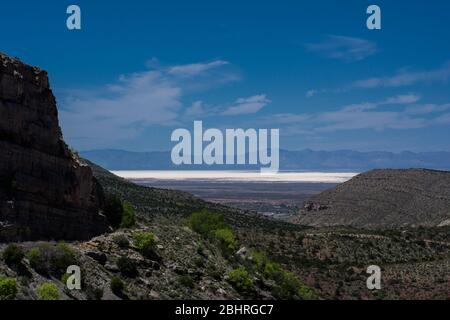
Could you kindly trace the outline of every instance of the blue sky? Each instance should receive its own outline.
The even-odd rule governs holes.
[[[175,1],[17,1],[3,3],[0,13],[1,51],[48,70],[58,104],[62,129],[67,142],[79,150],[106,148],[117,148],[136,151],[167,150],[171,148],[170,135],[173,129],[182,127],[191,128],[194,120],[203,120],[205,127],[232,128],[280,128],[281,148],[296,150],[307,148],[322,150],[350,149],[357,150],[418,151],[449,150],[450,122],[450,1],[310,1]],[[80,5],[82,12],[82,31],[69,31],[66,27],[66,7],[71,4]],[[365,9],[371,4],[380,5],[382,12],[382,30],[367,30]]]

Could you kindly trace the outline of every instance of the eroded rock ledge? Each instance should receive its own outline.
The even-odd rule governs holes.
[[[58,121],[56,102],[51,90],[46,72],[0,53],[0,241],[34,240],[41,239],[63,239],[67,240],[86,239],[108,231],[108,224],[100,209],[102,204],[103,193],[101,188],[93,177],[91,168],[78,159],[70,150],[63,140]]]

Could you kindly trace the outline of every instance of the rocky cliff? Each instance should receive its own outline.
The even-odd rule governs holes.
[[[300,213],[293,218],[296,223],[313,226],[333,226],[340,225],[367,228],[387,228],[416,227],[420,226],[429,227],[450,225],[450,172],[420,169],[392,170],[373,170],[359,175],[347,182],[313,197],[306,202]]]
[[[102,197],[102,189],[93,177],[90,167],[82,162],[72,153],[64,142],[58,122],[58,116],[55,99],[50,88],[47,73],[41,69],[27,65],[16,59],[11,58],[0,53],[0,241],[11,240],[56,239],[86,239],[104,232],[108,230],[106,219],[100,212]]]

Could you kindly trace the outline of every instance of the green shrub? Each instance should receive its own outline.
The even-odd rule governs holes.
[[[218,229],[220,230],[216,230],[214,235],[215,237],[219,242],[220,249],[221,249],[223,254],[226,256],[230,255],[234,253],[236,249],[236,241],[232,230],[230,229]]]
[[[122,295],[124,288],[124,284],[122,280],[118,277],[116,276],[114,276],[111,278],[110,287],[113,293],[119,296]]]
[[[135,214],[133,206],[129,203],[125,201],[123,203],[123,211],[121,223],[121,228],[130,228],[136,225],[135,217]]]
[[[66,285],[67,287],[67,282],[68,280],[71,275],[72,274],[66,273],[64,273],[61,277],[61,281],[65,287]]]
[[[187,275],[182,275],[178,277],[178,281],[180,285],[187,288],[191,288],[191,289],[195,287],[195,285],[194,281],[191,276]]]
[[[109,194],[105,196],[104,212],[111,226],[116,229],[120,227],[123,228],[131,228],[136,224],[134,208],[130,203],[126,201],[122,201],[121,198],[113,194]]]
[[[0,300],[14,300],[16,297],[18,290],[17,282],[16,279],[4,277],[5,276],[0,276]]]
[[[271,279],[277,282],[282,280],[285,272],[281,266],[277,263],[273,262],[269,259],[265,253],[259,251],[253,250],[251,254],[254,267],[258,272],[262,273],[263,276],[269,279]]]
[[[7,246],[3,252],[3,258],[8,266],[18,266],[22,263],[21,262],[24,257],[24,253],[22,247],[21,247],[16,244],[11,244]]]
[[[44,249],[42,244],[40,247],[36,247],[29,250],[27,254],[27,257],[32,268],[39,273],[44,275],[48,275],[50,272],[50,261],[44,257]]]
[[[60,276],[67,272],[67,268],[71,265],[75,265],[77,262],[73,249],[69,247],[70,246],[62,242],[57,244],[53,251],[51,255],[51,265],[52,271],[55,275]]]
[[[119,246],[120,248],[125,249],[123,248],[128,248],[130,243],[129,242],[126,236],[122,234],[121,234],[113,237],[113,242]]]
[[[283,278],[284,271],[281,266],[277,263],[269,261],[268,260],[264,267],[263,272],[264,276],[270,279],[272,279],[276,281],[281,281]]]
[[[134,246],[138,249],[144,254],[151,252],[153,252],[154,247],[156,242],[154,233],[148,232],[138,232],[133,235],[133,240]]]
[[[284,272],[281,280],[274,289],[273,293],[276,298],[282,300],[292,300],[296,299],[307,300],[315,299],[316,297],[313,291],[308,287],[302,284],[299,280],[293,273],[289,272]]]
[[[252,260],[253,263],[257,270],[262,271],[263,271],[268,261],[268,259],[266,255],[260,251],[252,250],[251,254]]]
[[[227,229],[228,227],[224,222],[223,217],[218,214],[210,212],[206,209],[199,212],[195,212],[189,217],[187,222],[190,228],[194,231],[204,236],[214,236],[215,231],[221,229]]]
[[[52,283],[48,282],[41,285],[37,290],[37,292],[39,300],[58,300],[59,298],[59,291],[56,285]]]
[[[56,245],[56,246],[45,243],[41,244],[37,247],[33,248],[27,253],[27,257],[30,263],[31,267],[41,274],[45,275],[49,275],[51,274],[60,277],[66,272],[68,266],[77,264],[77,263],[74,251],[65,243],[61,242]]]
[[[283,276],[283,277],[279,283],[277,283],[277,287],[275,288],[273,293],[278,299],[287,300],[298,299],[297,295],[299,290],[300,284],[299,280],[291,273],[286,272]]]
[[[279,280],[282,279],[282,273],[284,272],[281,266],[274,262],[270,261],[270,260],[265,253],[254,250],[252,253],[252,258],[253,264],[257,271],[260,272],[267,278],[275,280]]]
[[[305,285],[301,285],[298,291],[299,298],[303,300],[312,300],[317,299],[317,296],[312,289]]]
[[[252,291],[253,287],[253,280],[248,272],[245,268],[241,267],[228,272],[228,280],[230,283],[238,292],[243,293],[248,293]]]
[[[198,268],[203,268],[205,266],[205,262],[203,258],[201,257],[197,257],[195,258],[194,259],[194,265]]]
[[[252,259],[255,269],[263,274],[267,278],[275,281],[276,285],[272,293],[278,299],[286,300],[301,299],[313,299],[316,297],[313,291],[308,287],[302,284],[298,278],[292,273],[284,271],[282,267],[277,263],[273,262],[263,253],[255,250],[256,251],[252,251]]]
[[[219,244],[219,246],[224,256],[228,256],[234,253],[236,249],[237,244],[232,228],[225,223],[222,216],[218,214],[210,212],[207,210],[201,210],[203,211],[193,213],[189,218],[187,222],[190,228],[194,231],[205,237],[216,240]]]
[[[205,246],[204,248],[203,244],[199,244],[197,247],[197,253],[202,256],[206,255],[205,254]]]
[[[120,257],[117,262],[117,265],[122,275],[132,278],[136,277],[138,275],[138,271],[134,262],[130,259],[126,257]]]
[[[105,196],[104,213],[108,220],[110,224],[113,228],[119,228],[121,224],[123,215],[123,210],[124,212],[123,205],[121,199],[117,196],[113,194],[108,194]]]

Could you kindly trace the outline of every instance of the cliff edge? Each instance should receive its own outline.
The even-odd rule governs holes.
[[[47,72],[0,53],[0,241],[14,241],[46,239],[64,240],[87,239],[108,231],[108,224],[100,209],[102,205],[103,193],[101,188],[94,178],[90,167],[77,158],[70,150],[63,140],[58,121],[58,114],[55,99],[50,88]]]

